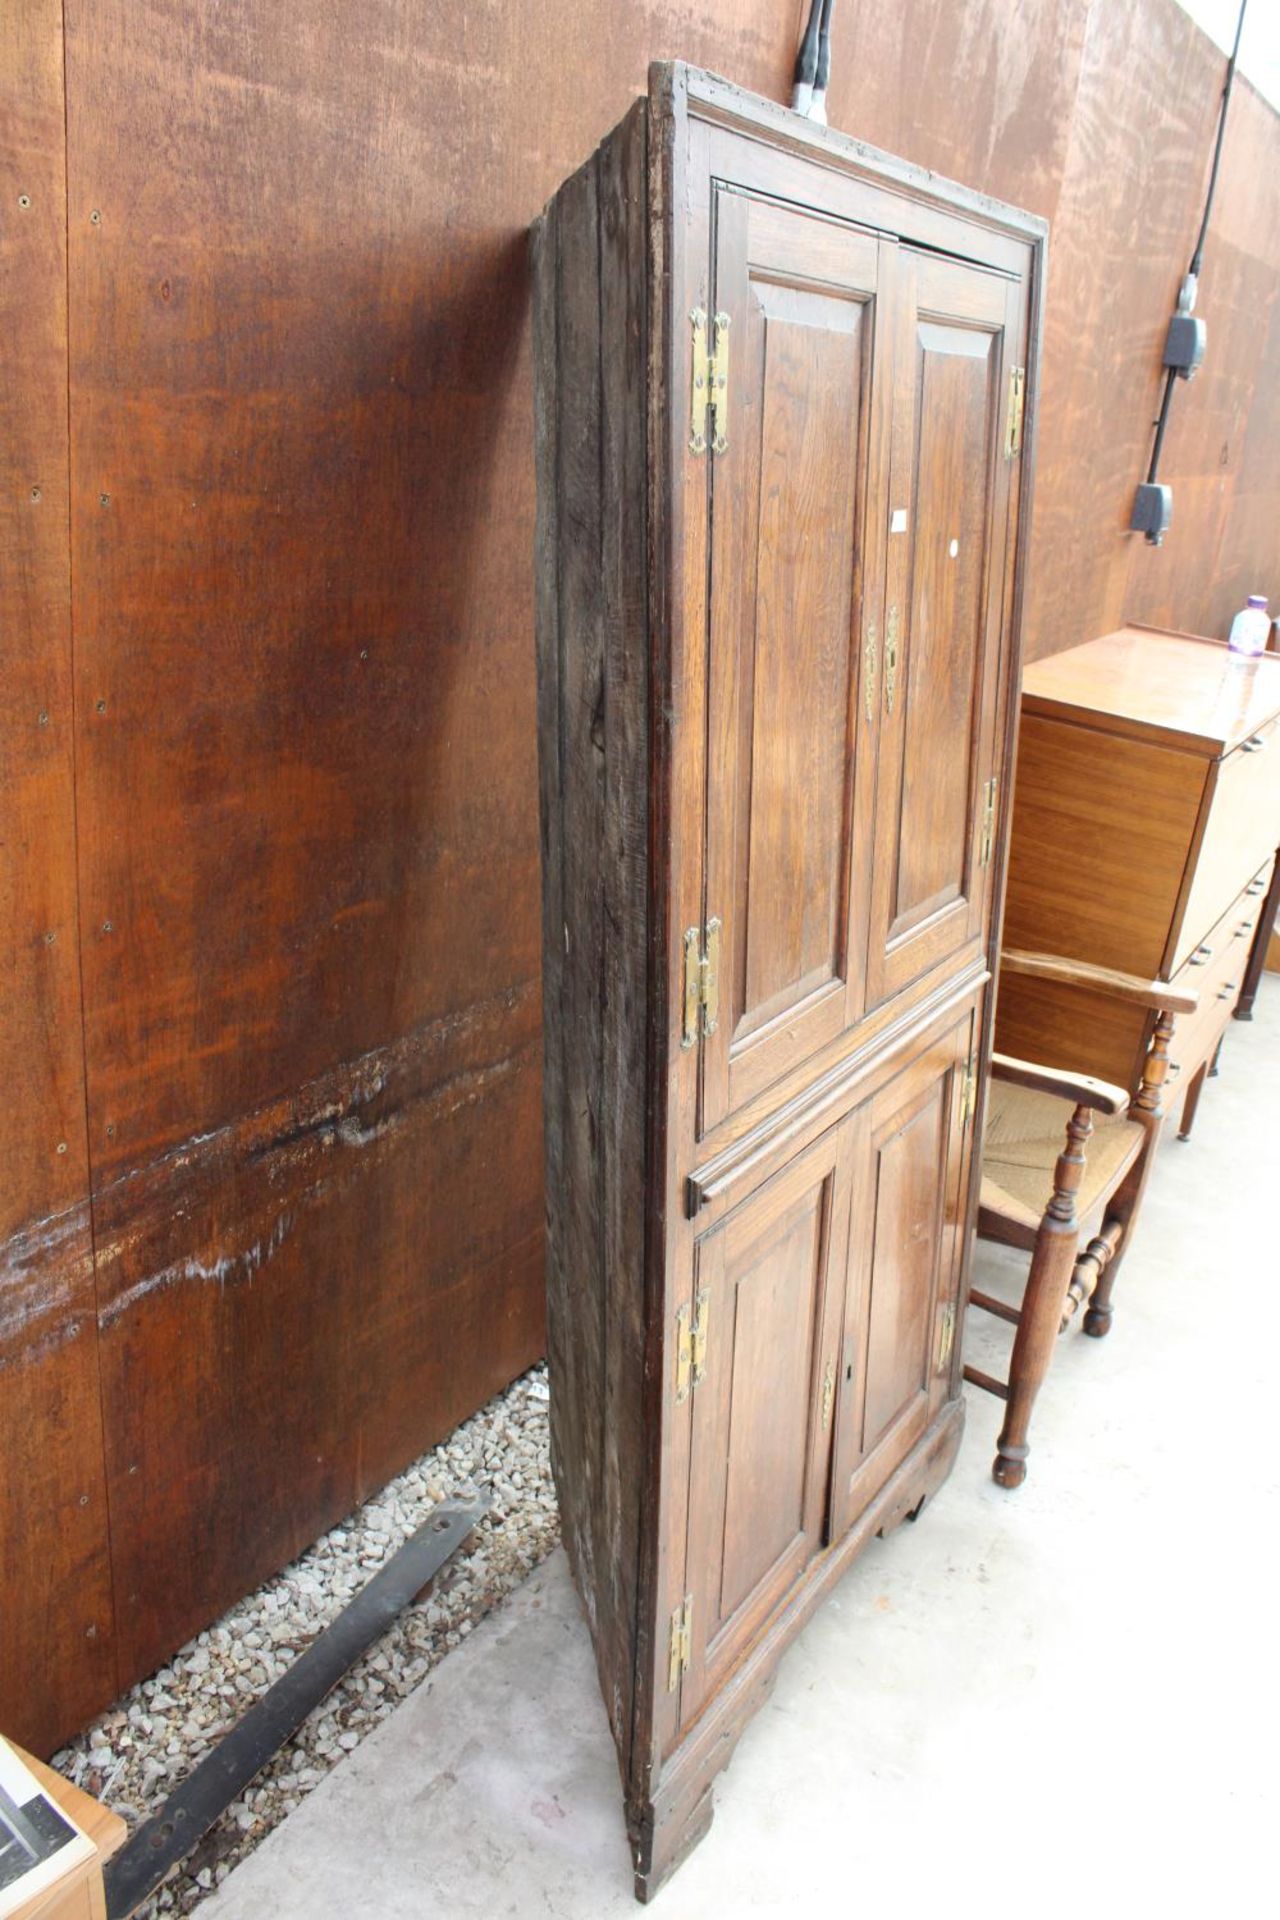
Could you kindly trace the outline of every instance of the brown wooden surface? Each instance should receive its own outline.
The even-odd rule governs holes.
[[[687,1727],[742,1657],[764,1621],[823,1546],[832,1414],[849,1237],[852,1161],[863,1141],[852,1118],[831,1130],[750,1196],[696,1248],[695,1302],[708,1319],[708,1366],[693,1395],[687,1587],[693,1602],[691,1661],[681,1688],[681,1724]],[[825,1421],[821,1411],[828,1375],[832,1383]]]
[[[1226,646],[1198,636],[1130,625],[1030,665],[1023,679],[1023,712],[1085,724],[1092,730],[1214,756],[1228,753],[1259,733],[1280,711],[1280,656],[1268,654],[1251,660],[1232,654]]]
[[[876,295],[889,247],[805,210],[722,190],[718,200],[715,306],[731,312],[732,379],[727,431],[736,459],[721,488],[713,466],[710,716],[712,768],[707,821],[707,910],[724,920],[725,951],[721,1019],[705,1050],[701,1120],[706,1129],[856,1021],[863,1006],[869,773],[873,743],[857,703],[862,649],[849,644],[854,625],[875,629],[879,560],[863,561],[883,543],[884,489],[867,496],[868,471],[878,471],[890,394],[880,382],[875,413],[869,407],[873,360],[886,351]],[[797,532],[824,496],[848,502],[823,530],[824,551],[817,558]],[[796,616],[815,635],[812,655],[787,645]],[[798,743],[806,763],[799,783],[793,762]]]
[[[900,991],[932,966],[954,961],[983,928],[990,876],[980,848],[984,785],[995,774],[996,680],[1006,613],[1006,557],[1019,463],[1007,457],[1003,432],[1012,369],[1022,364],[1026,334],[1026,284],[995,279],[967,264],[903,248],[899,262],[893,421],[888,493],[891,512],[883,631],[878,774],[887,803],[877,807],[868,947],[868,994],[876,1003]]]
[[[1162,970],[1197,829],[1210,762],[1158,743],[1118,740],[1084,726],[1027,712],[1020,730],[1004,942],[1017,949],[1052,953],[1115,970],[1154,977]]]
[[[0,956],[4,982],[0,1075],[5,1094],[0,1183],[0,1723],[16,1738],[38,1747],[79,1723],[113,1692],[112,1603],[88,1198],[75,872],[74,730],[68,544],[64,112],[59,0],[32,0],[0,16],[0,336],[12,356],[0,382]]]
[[[647,114],[642,102],[550,207],[535,233],[539,596],[537,624],[544,910],[543,988],[546,1029],[573,1036],[570,1046],[547,1050],[544,1085],[552,1444],[565,1544],[580,1587],[592,1594],[600,1680],[624,1772],[633,1735],[639,1533],[631,1475],[642,1444],[640,1409],[644,1356],[646,1107],[643,1097],[648,1006],[648,662],[646,656],[646,372],[649,350]],[[610,500],[631,502],[631,514],[607,513]]]
[[[0,1051],[10,1090],[0,1231],[26,1292],[4,1429],[47,1437],[21,1512],[6,1502],[0,1530],[34,1569],[71,1555],[86,1580],[11,1583],[0,1714],[42,1748],[410,1453],[537,1350],[541,1199],[536,1043],[538,970],[532,645],[533,456],[525,227],[641,87],[650,57],[678,52],[785,99],[801,9],[743,0],[730,19],[657,0],[578,11],[539,0],[451,15],[378,0],[355,15],[330,4],[66,2],[68,174],[62,191],[61,10],[32,0],[5,14],[2,247],[23,249],[17,195],[43,220],[40,261],[5,275],[6,408],[61,407],[39,479],[6,412],[4,538],[28,540],[18,512],[34,484],[59,521],[5,578],[39,600],[38,634],[5,603],[4,819],[3,935],[13,959]],[[1201,292],[1210,355],[1175,407],[1164,468],[1176,494],[1174,532],[1158,554],[1124,533],[1132,485],[1145,464],[1164,328],[1195,228],[1223,61],[1170,0],[861,4],[841,10],[829,107],[833,125],[1053,218],[1056,243],[1027,640],[1045,653],[1139,616],[1215,632],[1274,565],[1280,380],[1275,114],[1239,82]],[[89,1129],[101,1258],[112,1493],[124,1592],[150,1588],[117,1670],[110,1654],[97,1362],[48,1336],[90,1297],[84,1133],[48,1171],[47,1124],[82,1106],[77,974],[87,986]],[[440,1097],[360,1146],[361,1119],[335,1095],[388,1053]],[[74,581],[79,828],[72,833],[69,713],[28,753],[23,714],[69,674],[68,581]],[[243,1482],[243,1529],[210,1541],[204,1496],[224,1478]],[[310,1205],[330,1158],[307,1102],[336,1098],[342,1180]],[[278,1143],[279,1211],[266,1203],[253,1156],[263,1125]],[[148,1503],[137,1494],[137,1395],[161,1477]],[[69,846],[78,838],[85,939],[78,955]],[[448,1350],[458,1400],[436,1396],[436,1351]],[[31,943],[55,909],[64,932],[40,962]],[[51,1215],[65,1224],[61,1250],[30,1255]],[[67,561],[67,370],[74,486]],[[59,283],[70,238],[70,357]],[[293,1222],[260,1271],[250,1271],[284,1214]],[[185,1568],[168,1612],[157,1569]],[[360,1320],[362,1380],[341,1348]],[[466,1333],[493,1305],[496,1346]]]
[[[969,1229],[962,1197],[968,1130],[960,1110],[960,1083],[975,1038],[972,1014],[923,1047],[854,1118],[856,1146],[851,1239],[832,1464],[831,1534],[836,1541],[854,1523],[870,1497],[921,1439],[946,1393],[951,1357],[939,1355],[940,1314],[955,1299],[961,1249]]]

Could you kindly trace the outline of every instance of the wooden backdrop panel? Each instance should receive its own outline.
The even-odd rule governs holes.
[[[711,58],[710,27],[690,33],[680,8],[608,9],[595,21],[546,5],[423,15],[391,0],[351,13],[317,0],[283,11],[254,0],[194,14],[175,0],[88,6],[67,8],[72,512],[87,1095],[122,1682],[146,1669],[539,1355],[543,1340],[537,832],[532,629],[533,481],[526,229],[550,192],[620,114],[662,45]],[[761,0],[716,49],[752,85],[780,89],[792,30]]]
[[[0,337],[9,353],[0,388],[0,968],[4,984],[0,1040],[0,1536],[0,1727],[22,1742],[46,1743],[55,1730],[74,1726],[109,1696],[115,1677],[86,1150],[74,854],[73,735],[68,526],[64,113],[60,0],[29,0],[0,13]]]
[[[1159,477],[1174,489],[1173,528],[1158,550],[1127,530],[1134,490],[1146,473],[1162,384],[1161,357],[1167,325],[1198,232],[1226,60],[1172,0],[1111,0],[1088,11],[1064,172],[1052,224],[1037,492],[1032,543],[1027,640],[1030,658],[1072,646],[1133,619],[1224,635],[1232,612],[1259,583],[1278,597],[1280,473],[1268,424],[1275,419],[1279,340],[1267,334],[1280,276],[1280,237],[1272,185],[1280,155],[1280,122],[1244,79],[1237,80],[1197,308],[1209,327],[1207,361],[1190,383],[1178,383]]]
[[[622,114],[654,57],[682,56],[785,99],[802,0],[740,0],[727,19],[679,0],[578,8],[563,0],[483,0],[463,11],[371,4],[67,0],[65,223],[60,26],[56,0],[29,0],[5,18],[5,317],[33,378],[5,387],[6,672],[0,702],[6,860],[0,914],[14,984],[0,1050],[14,1099],[6,1119],[4,1362],[27,1382],[0,1419],[46,1442],[32,1497],[0,1499],[5,1546],[26,1523],[0,1663],[0,1719],[45,1747],[532,1360],[542,1346],[538,910],[532,619],[533,470],[526,229],[548,196]],[[1179,403],[1167,445],[1175,528],[1158,554],[1124,531],[1146,461],[1164,329],[1195,233],[1224,62],[1170,0],[1053,0],[1017,10],[998,0],[848,1],[836,21],[832,124],[1048,216],[1054,225],[1028,635],[1033,653],[1073,644],[1129,615],[1216,629],[1276,560],[1280,236],[1269,190],[1280,156],[1276,116],[1240,83],[1203,283],[1210,355]],[[22,1678],[35,1648],[85,1643],[41,1702]],[[122,1633],[118,1666],[109,1651],[103,1450]],[[15,224],[13,165],[42,181],[44,226]],[[101,1333],[92,1339],[91,1193]]]

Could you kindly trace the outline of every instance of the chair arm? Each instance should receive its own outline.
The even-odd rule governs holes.
[[[991,1076],[1028,1090],[1053,1094],[1111,1116],[1123,1115],[1129,1107],[1129,1095],[1121,1088],[1090,1076],[1074,1074],[993,1052],[991,1059]]]
[[[1050,954],[1007,949],[1001,953],[1001,966],[1008,973],[1088,989],[1149,1011],[1176,1014],[1194,1014],[1199,1003],[1197,990],[1177,986],[1160,980],[1147,980],[1132,974]]]

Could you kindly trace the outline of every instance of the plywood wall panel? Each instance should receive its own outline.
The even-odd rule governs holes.
[[[115,1674],[88,1191],[74,853],[73,734],[68,518],[65,230],[61,12],[58,0],[27,0],[0,13],[0,330],[10,361],[0,382],[0,977],[4,980],[0,1043],[0,1371],[0,1726],[24,1743],[46,1748],[110,1694]]]
[[[843,4],[837,10],[828,110],[830,123],[878,146],[1052,219],[1061,187],[1089,8],[1085,0],[1045,0],[1033,7],[1010,7],[1006,0],[909,0],[903,5]]]
[[[1071,646],[1117,626],[1125,615],[1131,549],[1141,541],[1127,532],[1134,487],[1146,474],[1165,329],[1194,239],[1205,161],[1213,127],[1215,96],[1203,38],[1176,6],[1115,0],[1089,10],[1063,180],[1051,232],[1038,472],[1027,617],[1027,643],[1030,658]]]
[[[384,1482],[413,1450],[440,1438],[540,1352],[543,1335],[538,1137],[523,1121],[540,1054],[536,990],[484,1002],[459,1022],[433,1023],[270,1104],[198,1144],[104,1186],[97,1195],[103,1360],[122,1665],[128,1672],[148,1672],[178,1643]]]
[[[249,0],[196,12],[173,1],[70,3],[67,19],[71,420],[83,969],[112,1531],[125,1677],[148,1667],[538,1356],[543,1342],[537,834],[532,628],[533,483],[526,228],[553,188],[618,116],[658,51],[713,55],[710,25],[681,8],[478,7],[450,16],[383,0],[356,13],[318,0],[284,11]],[[721,64],[776,93],[790,64],[790,30],[762,0],[717,37]]]
[[[1269,592],[1280,611],[1280,456],[1280,339],[1273,324],[1280,299],[1280,194],[1276,192],[1277,116],[1245,82],[1236,82],[1196,308],[1209,330],[1206,360],[1192,382],[1176,387],[1161,472],[1174,486],[1174,524],[1162,550],[1131,542],[1126,599],[1126,616],[1225,636],[1233,614],[1253,590]],[[1198,40],[1194,50],[1195,86],[1207,92],[1222,82],[1217,52]]]

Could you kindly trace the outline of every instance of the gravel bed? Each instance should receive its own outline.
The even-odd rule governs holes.
[[[53,1766],[124,1816],[132,1827],[155,1811],[197,1762],[416,1529],[439,1499],[473,1496],[481,1484],[492,1488],[493,1507],[439,1577],[425,1601],[408,1608],[307,1720],[174,1875],[137,1911],[142,1920],[190,1912],[296,1806],[557,1543],[558,1519],[549,1465],[547,1372],[541,1365],[522,1377],[272,1579],[188,1643],[159,1672],[136,1686],[53,1759]]]

